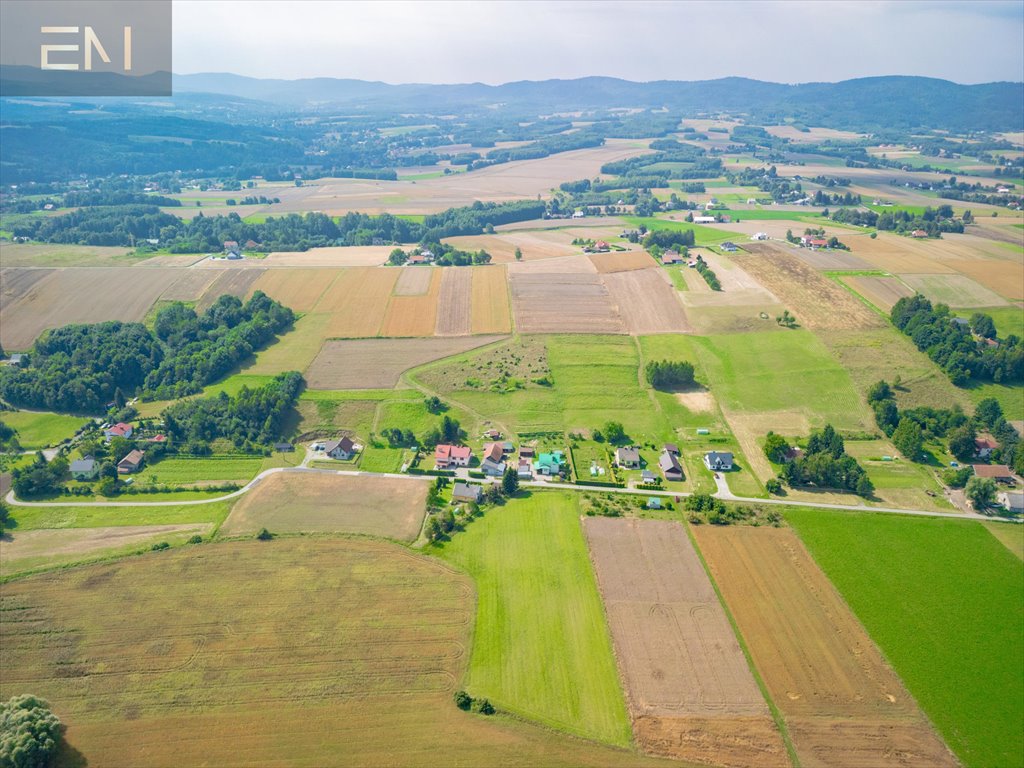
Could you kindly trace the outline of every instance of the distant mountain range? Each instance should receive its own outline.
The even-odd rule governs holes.
[[[174,93],[211,93],[262,101],[282,106],[312,110],[341,107],[376,113],[393,111],[438,114],[487,108],[506,113],[539,114],[547,112],[628,108],[664,109],[688,115],[726,113],[747,115],[752,122],[777,123],[787,118],[810,125],[866,130],[933,128],[961,131],[976,130],[1003,131],[1024,130],[1024,83],[1002,82],[966,86],[939,79],[898,76],[862,78],[833,83],[780,84],[735,77],[705,81],[658,81],[642,83],[606,77],[592,77],[569,80],[521,81],[495,86],[478,83],[445,85],[423,84],[390,84],[351,79],[315,78],[294,80],[260,79],[231,74],[208,73],[173,76]]]

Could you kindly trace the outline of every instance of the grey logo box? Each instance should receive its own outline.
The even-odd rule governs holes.
[[[169,96],[172,92],[172,17],[171,0],[1,0],[0,5],[0,96]]]

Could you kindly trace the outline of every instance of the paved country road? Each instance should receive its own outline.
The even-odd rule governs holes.
[[[176,501],[105,501],[83,502],[27,502],[16,499],[12,489],[6,496],[7,503],[19,507],[43,506],[48,507],[80,507],[84,506],[131,507],[187,506],[214,503],[238,498],[251,490],[269,476],[282,472],[331,474],[345,476],[372,476],[416,482],[432,481],[434,476],[391,473],[379,473],[345,470],[317,469],[301,466],[289,468],[273,468],[263,471],[243,487],[231,493],[218,497]],[[981,520],[1006,519],[972,512],[961,512],[949,513],[918,509],[818,502],[795,501],[782,498],[759,498],[743,497],[732,494],[723,475],[716,475],[717,492],[713,496],[729,501],[774,505],[818,508],[860,512],[878,512],[918,516]],[[686,497],[688,493],[579,485],[535,480],[519,482],[522,488],[559,489],[580,492],[605,492],[643,496]]]

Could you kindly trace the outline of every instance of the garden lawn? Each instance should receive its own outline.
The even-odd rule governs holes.
[[[1024,660],[1021,631],[1024,622],[1024,563],[976,522],[877,514],[858,514],[808,509],[789,509],[785,515],[946,740],[966,766],[1024,766]]]
[[[157,483],[173,485],[189,485],[205,482],[233,482],[243,484],[255,477],[263,467],[264,459],[259,457],[216,456],[202,457],[181,457],[173,456],[146,465],[136,476],[138,482],[144,482],[155,477]]]
[[[563,493],[535,492],[496,508],[492,507],[446,543],[427,550],[469,573],[476,581],[478,605],[470,666],[465,687],[471,695],[489,697],[497,706],[561,730],[618,745],[629,745],[631,732],[602,605],[582,534],[576,497]]]

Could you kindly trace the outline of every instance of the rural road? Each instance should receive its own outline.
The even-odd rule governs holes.
[[[280,472],[332,474],[346,476],[373,476],[412,481],[432,480],[432,476],[308,468],[308,466],[273,468],[263,471],[243,487],[231,493],[213,498],[173,501],[150,501],[54,502],[27,502],[16,499],[13,490],[7,492],[6,501],[13,506],[77,507],[90,506],[119,507],[148,507],[200,505],[230,500],[244,495],[270,476]],[[761,504],[829,509],[860,512],[877,512],[929,517],[945,517],[959,519],[985,520],[1002,519],[973,512],[958,512],[950,513],[926,510],[849,504],[849,505],[820,502],[795,501],[782,498],[757,498],[736,496],[731,493],[723,476],[715,479],[719,490],[713,495],[724,500]],[[533,480],[520,482],[521,487],[616,493],[645,496],[684,497],[690,493],[590,486]]]

